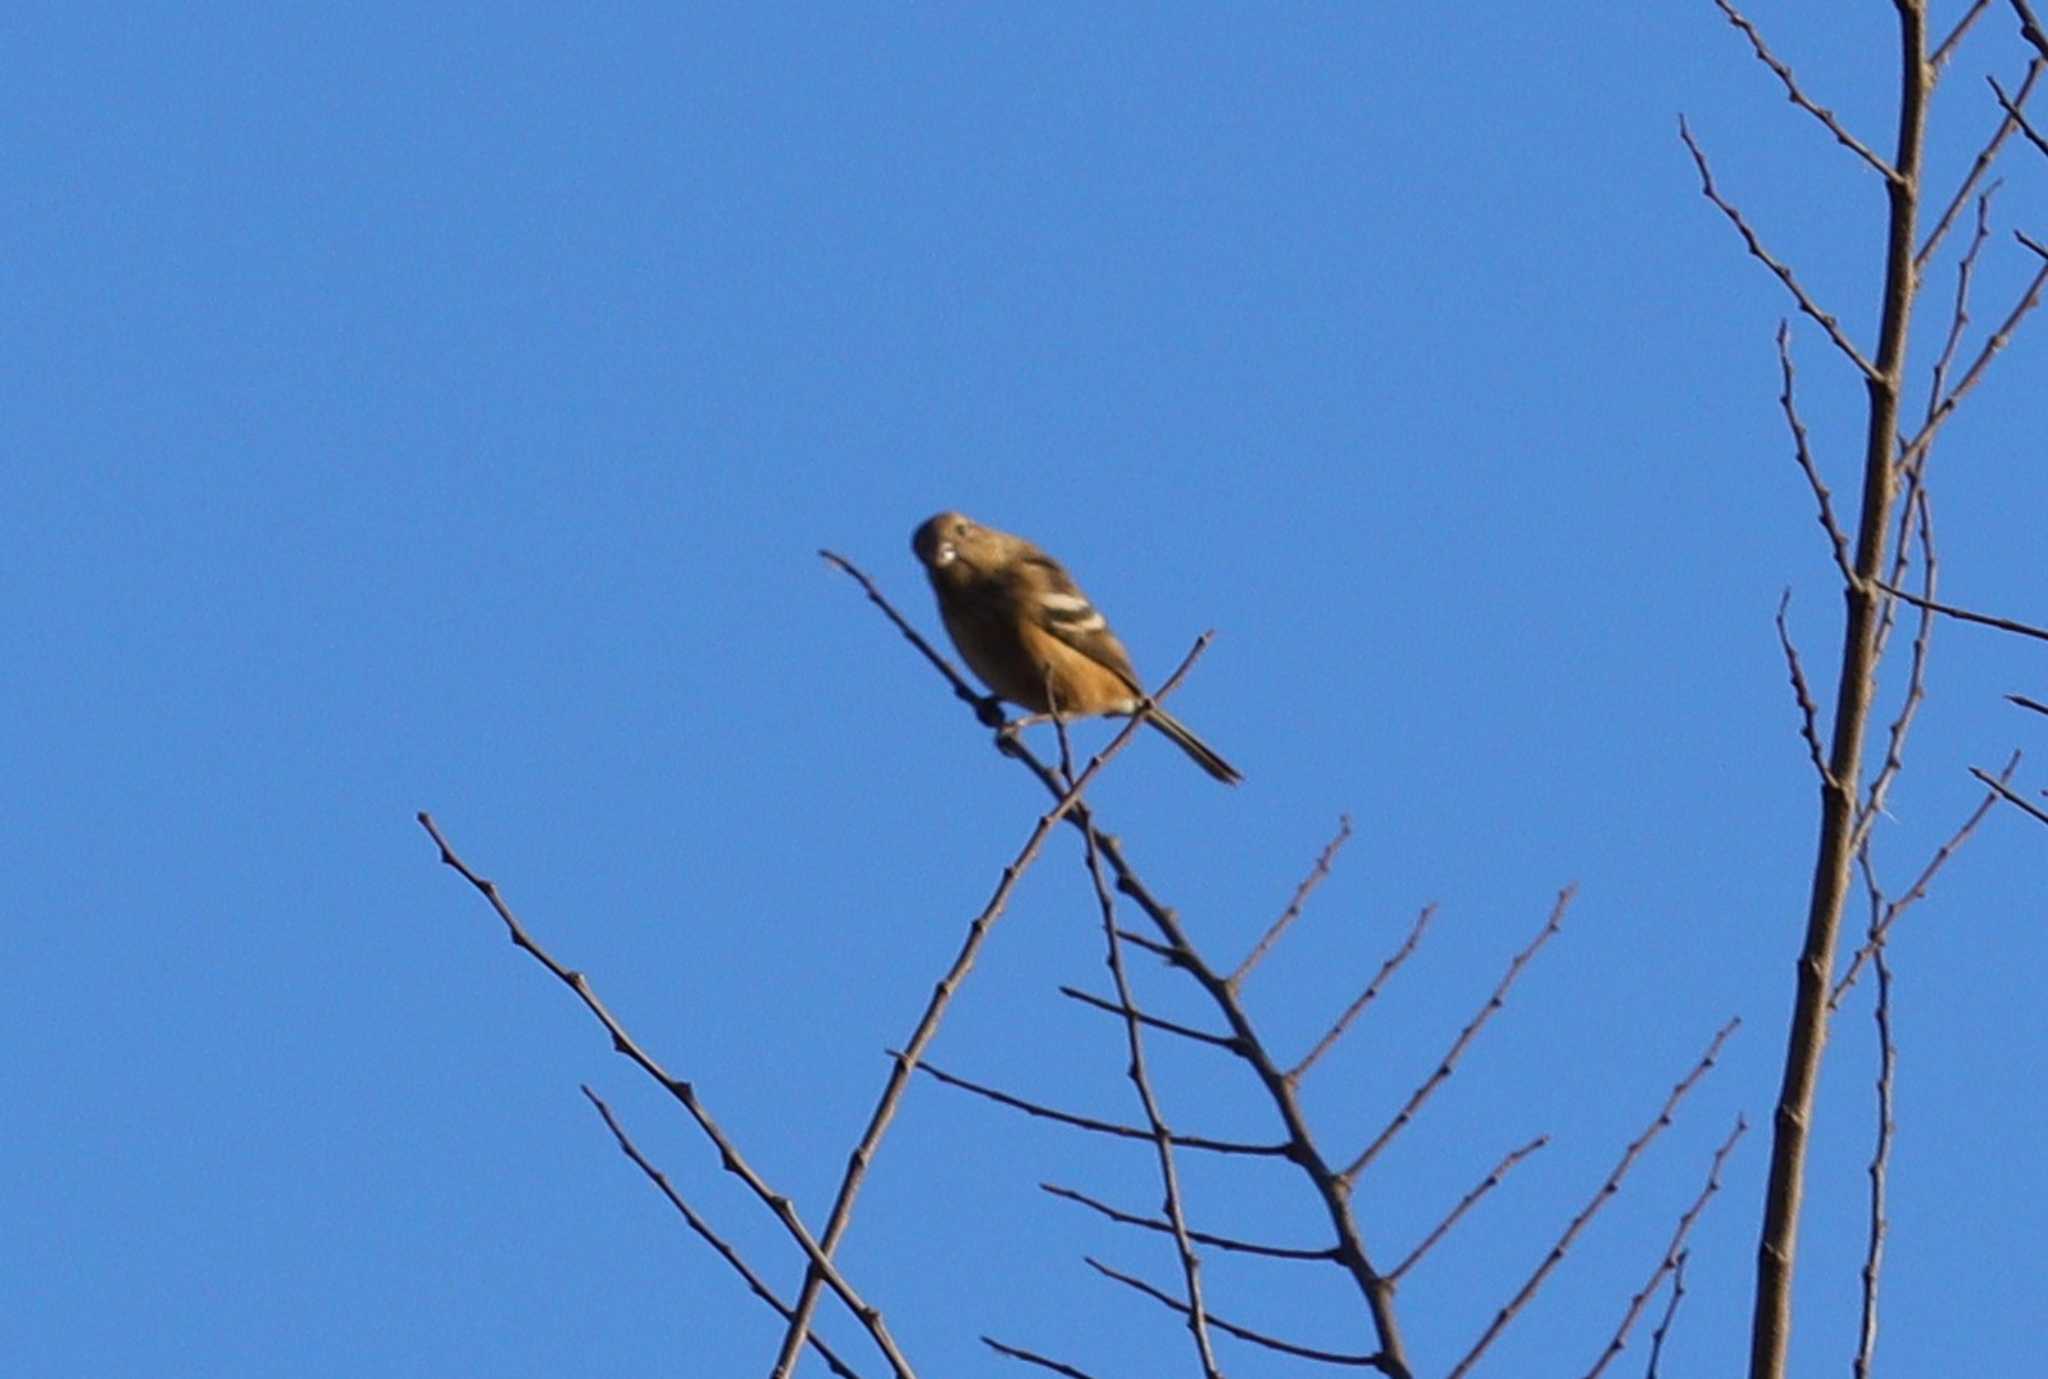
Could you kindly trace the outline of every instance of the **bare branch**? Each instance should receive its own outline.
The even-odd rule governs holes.
[[[826,1252],[807,1230],[788,1196],[775,1192],[741,1154],[737,1145],[702,1105],[690,1083],[669,1074],[629,1033],[601,1001],[584,975],[563,965],[534,940],[504,900],[496,884],[475,872],[457,855],[427,811],[419,811],[417,819],[439,849],[440,859],[483,895],[504,924],[513,942],[572,990],[610,1035],[615,1049],[649,1075],[682,1106],[720,1153],[722,1165],[736,1176],[766,1205],[810,1260],[821,1287],[828,1285],[869,1331],[900,1379],[910,1379],[912,1371],[875,1307],[865,1302],[832,1264]]]
[[[741,1277],[750,1291],[786,1319],[794,1313],[746,1263],[732,1246],[717,1234],[681,1197],[666,1174],[645,1157],[628,1135],[607,1103],[585,1083],[580,1089],[596,1109],[623,1153],[661,1192],[694,1232],[707,1242]],[[859,1379],[857,1372],[850,1368],[822,1338],[812,1335],[808,1342],[824,1359],[834,1374],[846,1379]]]
[[[1684,1275],[1690,1250],[1679,1253],[1672,1271],[1672,1288],[1664,1314],[1654,1331],[1644,1379],[1658,1379],[1660,1361],[1664,1345],[1673,1324],[1679,1306],[1685,1294]]]
[[[1957,620],[1985,626],[2038,640],[2048,641],[2048,630],[2011,619],[1976,612],[1936,601],[1881,581],[1875,581],[1876,588],[1908,603]]]
[[[1985,780],[1991,790],[1950,837],[1935,852],[1906,892],[1887,906],[1881,917],[1874,917],[1865,944],[1857,950],[1830,994],[1829,1009],[1836,1008],[1859,974],[1863,966],[1885,941],[1892,926],[1913,905],[1925,897],[1935,876],[1958,851],[1988,814],[2016,770],[2021,758],[2015,751],[1998,778]]]
[[[2009,803],[2014,805],[2043,824],[2048,826],[2048,810],[2044,810],[2013,791],[2002,781],[1991,776],[1980,768],[1970,767],[1971,773]]]
[[[1542,928],[1531,942],[1512,959],[1506,971],[1481,1008],[1465,1026],[1430,1076],[1412,1093],[1407,1102],[1383,1130],[1339,1175],[1348,1185],[1412,1119],[1429,1096],[1450,1076],[1459,1057],[1492,1015],[1504,1006],[1506,995],[1526,965],[1559,929],[1577,888],[1569,886],[1559,892]]]
[[[1986,77],[1998,102],[2004,110],[2010,125],[2020,130],[2026,139],[2045,155],[2048,155],[2048,141],[2032,125],[2022,111],[2028,90],[2036,73],[2046,59],[2036,58],[2029,68],[2028,76],[2017,97],[2008,97],[1995,78]]]
[[[1438,910],[1434,903],[1423,907],[1401,946],[1384,962],[1363,993],[1350,1004],[1326,1033],[1284,1076],[1289,1085],[1298,1083],[1301,1078],[1344,1034],[1356,1019],[1379,994],[1385,983],[1416,949],[1425,930]]]
[[[1600,1358],[1586,1375],[1586,1379],[1596,1379],[1625,1347],[1629,1333],[1666,1275],[1676,1273],[1685,1254],[1684,1242],[1708,1201],[1720,1188],[1724,1161],[1748,1127],[1745,1119],[1738,1113],[1734,1127],[1713,1156],[1706,1182],[1693,1202],[1681,1216],[1666,1249],[1645,1285],[1632,1299],[1621,1322]]]
[[[1833,113],[1810,100],[1799,87],[1789,66],[1772,54],[1756,27],[1727,0],[1714,0],[1717,6],[1732,25],[1745,35],[1758,59],[1778,77],[1793,104],[1814,117],[1846,148],[1853,152],[1889,183],[1898,183],[1899,174],[1870,148],[1848,132]]]
[[[1870,1194],[1866,1259],[1861,1273],[1862,1295],[1858,1350],[1851,1370],[1856,1379],[1869,1379],[1877,1334],[1877,1304],[1884,1245],[1888,1224],[1885,1212],[1888,1165],[1893,1132],[1893,1083],[1896,1055],[1890,1020],[1890,970],[1881,945],[1874,952],[1877,986],[1874,1015],[1878,1036],[1880,1064],[1876,1085],[1878,1120],[1877,1138],[1869,1168]]]
[[[1935,49],[1928,59],[1928,66],[1937,73],[1944,67],[1955,49],[1968,31],[1988,7],[1990,0],[1975,0],[1970,8],[1960,19],[1950,33]]]
[[[1142,1023],[1122,957],[1114,897],[1101,858],[1099,840],[1091,822],[1083,825],[1086,864],[1097,900],[1105,937],[1106,959],[1124,1016],[1128,1074],[1143,1110],[1154,1149],[1164,1196],[1164,1208],[1184,1277],[1187,1326],[1206,1379],[1223,1379],[1214,1354],[1200,1274],[1200,1261],[1190,1237],[1176,1163],[1172,1151],[1173,1140],[1150,1079],[1142,1038]],[[1067,755],[1064,721],[1060,721],[1063,758]]]
[[[1387,1373],[1394,1373],[1385,1357],[1377,1353],[1369,1355],[1321,1350],[1286,1341],[1213,1316],[1209,1319],[1215,1328],[1246,1341],[1281,1353],[1333,1365],[1377,1369]],[[1098,1272],[1147,1296],[1176,1311],[1187,1312],[1186,1304],[1138,1278],[1121,1272],[1091,1257],[1084,1257],[1087,1264]]]
[[[1539,1136],[1504,1157],[1479,1184],[1465,1194],[1459,1202],[1389,1274],[1389,1278],[1397,1282],[1431,1249],[1438,1243],[1473,1205],[1502,1182],[1507,1172],[1523,1159],[1548,1145],[1548,1136]]]
[[[1886,755],[1870,785],[1857,824],[1859,853],[1877,819],[1882,815],[1888,791],[1904,767],[1904,748],[1917,712],[1925,697],[1925,679],[1934,622],[1933,612],[1922,608],[1910,656],[1906,692],[1887,733]],[[1918,515],[1918,535],[1923,555],[1923,596],[1931,598],[1937,588],[1938,563],[1932,531],[1930,503],[1925,485],[1915,485],[1905,507]],[[1888,634],[1880,630],[1880,640]]]
[[[1801,714],[1801,735],[1808,748],[1810,759],[1825,788],[1835,784],[1817,728],[1817,707],[1809,689],[1796,649],[1791,641],[1786,616],[1791,595],[1788,587],[1783,593],[1776,617],[1776,625],[1782,650],[1787,662],[1789,676]]]
[[[2022,37],[2039,51],[2043,57],[2048,57],[2048,32],[2033,11],[2027,0],[2010,0],[2011,5],[2021,24]]]
[[[2022,708],[2038,713],[2048,715],[2048,705],[2019,694],[2015,693],[2004,696],[2007,700]]]
[[[1120,1017],[1133,1016],[1147,1026],[1197,1042],[1209,1044],[1227,1050],[1235,1050],[1236,1042],[1230,1037],[1218,1035],[1159,1017],[1143,1011],[1132,1011],[1116,1003],[1069,986],[1060,986],[1059,993],[1082,1004]]]
[[[1047,1369],[1070,1379],[1093,1379],[1086,1372],[1022,1348],[1011,1346],[986,1335],[979,1337],[985,1345],[1001,1355]]]
[[[1716,1062],[1723,1044],[1741,1023],[1734,1017],[1716,1033],[1703,1056],[1675,1086],[1659,1112],[1639,1137],[1627,1146],[1617,1164],[1514,1297],[1501,1310],[1474,1346],[1449,1374],[1446,1379],[1458,1379],[1467,1374],[1513,1318],[1528,1303],[1583,1229],[1604,1205],[1615,1196],[1629,1169],[1656,1135],[1669,1124],[1680,1101]]]
[[[2024,118],[2016,120],[2008,112],[1974,159],[1971,167],[1914,258],[1915,272],[1923,271],[1933,253],[1952,226],[1956,216],[1969,197],[1977,182],[1986,174],[2012,132],[2025,126]],[[2015,105],[2023,106],[2043,64],[2038,59],[2030,65]]]
[[[918,1070],[940,1082],[1035,1117],[1118,1138],[1151,1141],[1153,1132],[1145,1128],[1102,1120],[1065,1111],[1020,1097],[948,1072],[927,1061],[917,1064]],[[1286,1143],[1262,1144],[1218,1140],[1175,1134],[1171,1142],[1180,1147],[1226,1154],[1285,1158],[1289,1156],[1290,1148]]]
[[[1189,1239],[1226,1251],[1294,1261],[1331,1261],[1337,1253],[1333,1247],[1306,1249],[1266,1245],[1189,1229]],[[1077,1190],[1050,1183],[1040,1183],[1041,1189],[1049,1194],[1087,1207],[1115,1222],[1155,1232],[1172,1233],[1171,1222],[1124,1212]]]
[[[1790,292],[1799,308],[1825,330],[1831,340],[1869,381],[1879,377],[1876,369],[1846,336],[1836,319],[1818,306],[1785,264],[1770,253],[1746,221],[1741,212],[1718,193],[1705,155],[1692,135],[1685,119],[1681,115],[1679,123],[1681,138],[1694,159],[1706,198],[1727,217],[1743,239],[1748,251],[1768,268]]]
[[[1810,450],[1807,431],[1798,414],[1794,398],[1795,372],[1789,346],[1789,323],[1781,320],[1776,338],[1781,365],[1781,387],[1780,402],[1795,444],[1795,458],[1807,480],[1817,503],[1819,522],[1829,539],[1836,564],[1846,578],[1852,578],[1848,540],[1833,511],[1830,491],[1821,476]],[[1781,602],[1781,633],[1783,607]]]
[[[1352,835],[1352,825],[1348,814],[1340,817],[1339,831],[1321,853],[1311,870],[1298,886],[1288,906],[1226,980],[1231,989],[1239,988],[1244,979],[1299,916],[1309,895],[1329,874],[1336,855]]]
[[[2044,286],[2048,286],[2048,248],[2043,248],[2017,231],[2015,236],[2043,257],[2044,262],[1998,329],[1986,340],[1960,381],[1936,406],[1901,454],[1900,464],[1912,465],[1939,427],[1948,420],[1962,400],[1981,380],[1990,363],[2008,344],[2021,321],[2039,304]]]

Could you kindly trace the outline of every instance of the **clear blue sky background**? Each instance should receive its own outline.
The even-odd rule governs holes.
[[[1347,811],[1359,834],[1297,934],[1246,989],[1278,1048],[1300,1049],[1361,986],[1425,901],[1443,905],[1425,953],[1309,1088],[1324,1143],[1344,1157],[1391,1116],[1571,880],[1584,888],[1566,927],[1446,1088],[1360,1188],[1369,1243],[1391,1263],[1513,1144],[1553,1137],[1403,1288],[1407,1339],[1426,1374],[1461,1355],[1728,1016],[1745,1028],[1491,1362],[1492,1374],[1579,1373],[1593,1361],[1739,1111],[1753,1122],[1699,1231],[1668,1373],[1734,1373],[1746,1348],[1749,1276],[1817,804],[1770,619],[1783,588],[1817,688],[1831,688],[1840,599],[1777,413],[1772,331],[1788,303],[1699,194],[1674,118],[1689,113],[1725,184],[1858,338],[1871,338],[1881,195],[1700,4],[1375,11],[1375,6],[14,6],[6,17],[0,265],[0,959],[0,1369],[26,1376],[764,1374],[780,1328],[618,1155],[575,1087],[595,1084],[694,1200],[786,1290],[796,1258],[694,1133],[435,858],[412,813],[424,807],[817,1220],[899,1042],[1042,800],[816,547],[842,549],[935,629],[907,535],[942,506],[1034,535],[1067,559],[1156,677],[1207,627],[1220,634],[1177,706],[1249,776],[1216,789],[1155,738],[1120,759],[1098,797],[1141,869],[1223,961],[1249,945]],[[1898,934],[1898,1134],[1880,1366],[1894,1374],[2025,1372],[2040,1295],[2045,829],[2001,810]],[[1099,1145],[920,1083],[884,1150],[843,1258],[928,1375],[1019,1372],[974,1341],[985,1330],[1108,1375],[1190,1372],[1178,1325],[1084,1269],[1084,1251],[1170,1284],[1171,1254],[1035,1191],[1056,1177],[1145,1211],[1159,1199],[1145,1149]],[[1116,1027],[1054,993],[1105,979],[1074,839],[1064,836],[1026,883],[934,1051],[940,1063],[1078,1108],[1131,1118]],[[1946,436],[1933,478],[1949,596],[2041,622],[2048,332],[2035,323]],[[2040,646],[1945,625],[1908,770],[1879,835],[1882,874],[1899,887],[1980,796],[1965,770],[2029,744],[2028,789],[2048,784],[2048,725],[1998,696],[2048,690]],[[1869,990],[1858,990],[1827,1064],[1800,1281],[1799,1369],[1832,1373],[1850,1357],[1872,1117]],[[1817,96],[1882,146],[1895,82],[1888,6],[1756,10]],[[1313,1266],[1214,1261],[1216,1310],[1317,1344],[1370,1347],[1349,1294]],[[1936,185],[1950,187],[2024,63],[2002,5],[1964,49],[1936,108]],[[1188,1166],[1198,1226],[1315,1243],[1314,1205],[1281,1170]],[[2000,318],[2029,265],[2004,228],[2048,231],[2048,160],[2020,148],[2009,164],[1972,330]],[[1234,1065],[1159,1048],[1167,1114],[1190,1132],[1269,1134]],[[1800,322],[1803,401],[1829,476],[1852,490],[1861,391]],[[824,1325],[868,1375],[885,1370],[831,1307]],[[1139,973],[1163,1010],[1198,1011],[1149,963]],[[1233,1375],[1297,1372],[1225,1342]],[[1922,378],[1944,316],[1916,337]]]

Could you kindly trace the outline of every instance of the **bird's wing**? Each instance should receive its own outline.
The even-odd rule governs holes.
[[[1101,614],[1057,561],[1036,551],[1019,558],[1015,567],[1022,588],[1018,592],[1021,611],[1032,623],[1123,680],[1134,695],[1144,692],[1129,654]]]

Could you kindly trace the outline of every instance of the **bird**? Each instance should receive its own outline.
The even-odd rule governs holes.
[[[945,627],[964,660],[994,694],[1032,712],[1008,726],[1009,730],[1053,717],[1134,714],[1147,697],[1131,658],[1102,615],[1060,563],[1028,539],[983,525],[957,511],[944,511],[919,524],[912,536],[912,550],[927,571]],[[1241,773],[1168,712],[1154,704],[1146,719],[1214,778],[1230,785],[1242,780]]]

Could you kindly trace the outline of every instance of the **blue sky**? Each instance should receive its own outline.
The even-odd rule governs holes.
[[[1745,1027],[1492,1360],[1493,1374],[1590,1367],[1739,1112],[1753,1123],[1699,1228],[1667,1373],[1729,1373],[1747,1351],[1747,1289],[1817,810],[1770,616],[1783,589],[1817,689],[1831,687],[1840,603],[1777,410],[1772,330],[1789,305],[1700,195],[1675,122],[1686,111],[1732,195],[1861,340],[1874,330],[1880,189],[1782,94],[1707,3],[1442,15],[1344,7],[17,6],[8,17],[0,248],[0,707],[0,951],[14,980],[0,1012],[0,1356],[31,1376],[765,1373],[780,1328],[617,1153],[576,1086],[595,1086],[696,1203],[786,1290],[796,1258],[696,1135],[443,867],[412,818],[422,808],[721,1118],[763,1173],[819,1218],[900,1040],[1043,801],[817,547],[844,551],[936,636],[908,533],[946,506],[1034,536],[1067,560],[1152,676],[1218,631],[1175,707],[1249,777],[1224,791],[1152,738],[1117,760],[1095,797],[1150,882],[1224,961],[1250,945],[1347,812],[1358,833],[1296,933],[1246,988],[1276,1047],[1301,1049],[1361,987],[1425,902],[1442,906],[1428,945],[1307,1092],[1331,1155],[1348,1158],[1422,1079],[1568,881],[1582,888],[1564,928],[1441,1094],[1359,1188],[1368,1241],[1391,1261],[1513,1145],[1553,1137],[1402,1289],[1407,1342],[1425,1373],[1454,1362],[1730,1015]],[[1894,1373],[2020,1373],[2034,1358],[2015,1316],[2038,1302],[2048,830],[1999,811],[1897,934],[1898,1132],[1880,1362]],[[1000,1372],[982,1331],[1110,1375],[1190,1364],[1178,1326],[1088,1273],[1084,1252],[1169,1284],[1171,1254],[1036,1192],[1050,1178],[1147,1210],[1159,1196],[1146,1150],[1100,1145],[921,1083],[886,1144],[843,1256],[925,1374]],[[1134,1117],[1116,1026],[1055,994],[1107,981],[1078,847],[1063,836],[1026,881],[933,1051],[942,1066],[1104,1115]],[[1932,478],[1947,597],[2039,622],[2048,333],[2017,339],[1939,446]],[[2040,646],[1943,625],[1909,764],[1878,837],[1882,874],[1900,887],[1979,798],[1965,770],[2028,748],[2027,788],[2048,784],[2048,725],[1999,697],[2046,693]],[[1853,1344],[1873,1071],[1868,990],[1848,1001],[1825,1075],[1800,1278],[1799,1369],[1846,1366]],[[1889,143],[1890,15],[1752,11],[1818,97],[1880,147]],[[1310,1266],[1213,1261],[1218,1312],[1339,1349],[1370,1344],[1346,1293]],[[1946,194],[2025,65],[2002,6],[1965,46],[1935,107],[1934,185]],[[1198,1226],[1314,1242],[1314,1204],[1281,1172],[1185,1161]],[[2007,161],[1972,330],[2000,319],[2030,266],[2005,230],[2048,228],[2048,161],[2022,148]],[[1199,1133],[1266,1133],[1235,1067],[1154,1041],[1168,1118]],[[1801,403],[1832,482],[1852,487],[1862,390],[1800,322]],[[830,1306],[823,1326],[866,1374],[886,1372]],[[1191,1018],[1200,1007],[1144,963],[1146,997]],[[1931,310],[1914,338],[1921,379],[1948,318]],[[1230,1373],[1292,1372],[1226,1342]]]

